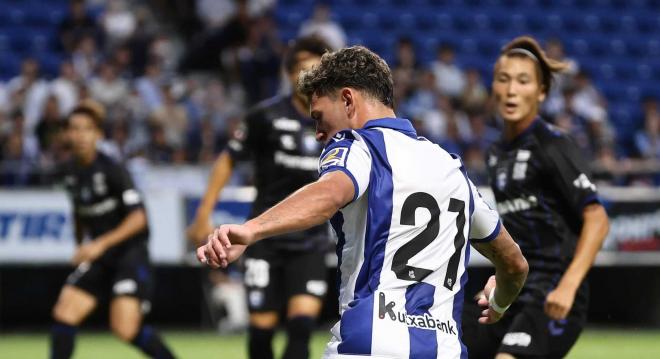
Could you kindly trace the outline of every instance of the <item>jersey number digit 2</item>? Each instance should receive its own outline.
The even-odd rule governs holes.
[[[393,258],[392,269],[398,279],[420,282],[433,271],[407,265],[410,259],[430,244],[439,234],[440,209],[436,200],[429,193],[417,192],[407,197],[403,204],[400,223],[404,225],[415,225],[415,212],[417,208],[425,208],[430,212],[431,218],[426,228],[418,235],[396,251]],[[458,213],[456,222],[457,228],[457,233],[454,239],[454,245],[455,251],[449,261],[447,271],[443,285],[451,291],[456,281],[458,266],[460,262],[461,249],[465,244],[465,238],[463,229],[465,225],[465,202],[451,197],[448,208],[449,211]]]

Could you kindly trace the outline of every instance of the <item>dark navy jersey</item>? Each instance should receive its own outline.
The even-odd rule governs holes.
[[[599,201],[595,185],[590,180],[591,176],[588,165],[581,152],[573,140],[556,128],[540,119],[536,119],[527,130],[510,142],[503,140],[492,145],[487,154],[487,163],[490,182],[503,223],[513,238],[519,245],[530,266],[530,273],[519,299],[525,301],[533,301],[542,304],[549,292],[554,288],[572,260],[583,222],[582,213],[585,206]],[[576,306],[586,305],[586,288],[584,284],[576,301]]]
[[[294,107],[290,96],[278,96],[260,103],[246,115],[240,127],[229,142],[228,151],[233,160],[252,160],[255,168],[255,183],[257,194],[250,217],[255,217],[276,204],[301,187],[318,179],[318,158],[321,152],[322,146],[315,138],[315,124],[312,119],[301,116]],[[303,250],[327,245],[328,226],[322,225],[305,231],[269,238],[266,243],[279,248],[294,250]]]
[[[95,160],[90,165],[82,166],[74,160],[66,163],[59,168],[58,176],[72,200],[74,215],[82,225],[83,231],[93,239],[117,228],[126,217],[135,209],[143,208],[142,197],[136,189],[128,172],[123,166],[101,152],[98,152]],[[132,245],[144,244],[148,240],[149,232],[147,227],[145,229],[105,253],[103,257],[112,257],[115,252]]]

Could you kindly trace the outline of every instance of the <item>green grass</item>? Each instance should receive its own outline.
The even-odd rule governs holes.
[[[660,358],[660,331],[641,330],[589,329],[583,334],[568,357],[589,359],[596,358],[626,358],[643,359]],[[219,336],[211,332],[165,332],[164,337],[180,358],[224,358],[237,359],[246,358],[245,349],[245,337],[241,335],[233,336]],[[132,347],[123,344],[108,333],[82,333],[79,337],[74,358],[110,359],[119,358],[127,359],[144,357]],[[39,358],[47,358],[48,339],[45,333],[37,334],[0,334],[0,358],[6,359]],[[312,358],[319,358],[322,353],[329,336],[328,332],[316,332],[312,342]],[[282,353],[285,339],[284,335],[277,335],[275,342],[275,353]]]

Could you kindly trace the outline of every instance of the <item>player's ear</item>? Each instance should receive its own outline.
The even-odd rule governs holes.
[[[543,102],[546,98],[546,91],[545,86],[542,85],[541,88],[541,90],[538,96],[538,100],[539,102]]]
[[[340,93],[341,95],[341,100],[343,103],[345,112],[346,112],[348,118],[351,118],[355,112],[355,94],[353,90],[349,88],[343,88]]]

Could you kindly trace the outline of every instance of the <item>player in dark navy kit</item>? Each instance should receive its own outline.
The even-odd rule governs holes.
[[[230,176],[235,162],[250,159],[254,162],[257,196],[251,209],[251,217],[257,216],[283,199],[296,189],[318,179],[318,157],[321,152],[321,145],[315,141],[315,122],[308,117],[309,106],[305,97],[298,94],[280,96],[264,101],[249,112],[229,143],[227,148],[216,161],[204,196],[187,234],[200,245],[214,229],[209,218],[221,190]],[[270,238],[249,249],[245,256],[245,281],[250,312],[249,349],[250,358],[273,358],[271,344],[274,331],[279,321],[278,314],[285,307],[287,319],[285,325],[289,337],[283,358],[307,358],[309,354],[309,339],[322,304],[322,299],[327,290],[325,256],[329,242],[327,226],[318,226],[302,232]],[[324,42],[314,37],[299,39],[290,47],[284,59],[284,65],[291,83],[295,84],[301,70],[307,69],[318,63],[322,54],[329,48]]]
[[[146,213],[139,193],[125,168],[97,150],[97,143],[102,137],[102,111],[91,104],[79,105],[70,115],[68,125],[75,157],[61,169],[59,176],[71,198],[73,203],[74,230],[77,246],[73,261],[78,267],[67,279],[53,310],[54,325],[51,336],[51,358],[69,358],[73,354],[76,329],[96,306],[100,297],[111,294],[110,309],[110,325],[114,334],[124,341],[134,345],[150,356],[156,358],[173,358],[172,354],[152,328],[143,324],[143,314],[148,311],[153,282],[147,247],[149,233]],[[89,240],[83,241],[86,236]]]
[[[476,305],[469,306],[464,313],[463,337],[471,358],[559,358],[565,356],[576,341],[586,321],[588,298],[588,290],[585,278],[609,229],[607,214],[598,199],[596,188],[591,181],[588,163],[572,139],[538,117],[539,106],[549,91],[553,74],[565,68],[565,64],[548,59],[535,40],[528,37],[519,37],[505,46],[494,67],[493,91],[498,116],[504,120],[502,139],[491,147],[486,158],[492,188],[503,223],[519,245],[529,264],[529,275],[518,299],[498,323],[491,325],[479,325],[476,320],[480,310]]]

